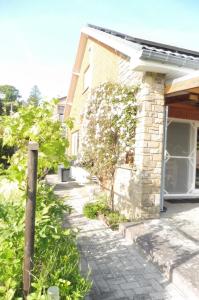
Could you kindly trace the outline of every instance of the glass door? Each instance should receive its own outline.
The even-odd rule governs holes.
[[[195,189],[199,189],[199,129],[197,126],[196,141],[196,146],[195,144],[196,151],[196,156],[195,171]]]
[[[165,164],[165,187],[164,185],[166,195],[183,195],[192,193],[195,188],[196,183],[199,189],[199,150],[198,153],[198,170],[196,168],[197,178],[195,183],[194,180],[195,151],[194,142],[194,128],[191,123],[187,123],[178,121],[171,121],[168,123],[167,134],[166,157]],[[198,150],[199,148],[199,132],[198,134]]]

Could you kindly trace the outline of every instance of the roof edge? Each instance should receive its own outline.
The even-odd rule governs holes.
[[[194,56],[199,57],[199,51],[192,50],[175,46],[162,43],[160,43],[148,40],[138,38],[128,35],[121,33],[117,31],[102,27],[91,24],[87,24],[88,27],[104,32],[105,32],[132,42],[142,45],[146,45],[156,47],[162,49],[168,50],[181,53],[181,54],[185,54]]]

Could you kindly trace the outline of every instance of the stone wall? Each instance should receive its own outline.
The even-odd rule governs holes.
[[[88,41],[75,94],[70,116],[74,118],[75,125],[73,131],[80,129],[80,146],[82,133],[85,129],[82,125],[83,116],[85,112],[86,104],[90,94],[90,89],[83,91],[83,82],[84,72],[90,62],[88,53],[91,46],[93,50],[93,59],[94,63],[92,67],[93,72],[91,89],[101,83],[108,81],[118,82],[129,85],[139,85],[139,92],[137,97],[139,108],[137,119],[136,139],[135,148],[134,167],[132,169],[127,166],[121,166],[117,168],[115,176],[115,184],[114,186],[116,207],[127,216],[132,219],[159,217],[161,174],[163,120],[164,94],[164,75],[152,73],[133,72],[130,65],[130,60],[126,57],[119,55],[107,48],[105,48],[93,41]]]
[[[135,140],[135,148],[134,165],[132,171],[124,171],[124,168],[118,167],[115,176],[115,197],[116,207],[131,219],[139,219],[159,217],[160,201],[161,176],[162,158],[163,129],[164,101],[164,74],[147,73],[142,77],[142,81],[140,85],[140,90],[137,97],[138,105],[137,126]],[[128,173],[127,178],[123,175]]]
[[[132,168],[126,165],[122,165],[124,166],[119,166],[116,168],[114,184],[114,205],[116,209],[129,218],[136,219],[141,217],[139,217],[140,211],[140,205],[139,202],[137,207],[135,201],[135,199],[132,198],[133,192],[132,188],[133,184],[132,179],[133,173]]]

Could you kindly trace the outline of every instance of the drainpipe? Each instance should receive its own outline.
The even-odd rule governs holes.
[[[164,196],[165,178],[165,169],[166,153],[167,135],[167,130],[168,112],[168,106],[165,106],[164,109],[164,113],[163,130],[163,141],[162,154],[162,158],[161,175],[161,181],[160,198],[160,212],[163,212],[164,210]]]

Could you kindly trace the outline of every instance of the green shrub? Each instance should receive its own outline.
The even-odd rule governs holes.
[[[83,208],[83,214],[87,217],[91,219],[93,219],[97,218],[98,215],[102,214],[107,215],[110,210],[107,204],[103,201],[95,201],[97,202],[90,203],[86,203]]]
[[[109,226],[113,229],[117,229],[119,225],[119,223],[127,221],[127,219],[117,211],[111,211],[107,203],[107,198],[105,194],[100,194],[96,196],[96,202],[88,203],[85,204],[83,208],[83,214],[88,218],[93,219],[97,218],[97,216],[101,214],[104,215],[107,222]]]
[[[94,219],[97,217],[98,211],[98,207],[96,203],[86,203],[83,208],[83,213],[87,218]]]
[[[32,288],[31,293],[28,297],[28,300],[46,300],[46,292],[49,287],[55,285],[59,287],[60,291],[60,300],[72,300],[83,299],[90,288],[90,283],[79,273],[79,256],[76,244],[76,237],[72,231],[63,229],[62,224],[64,211],[70,212],[70,208],[54,195],[53,189],[41,183],[43,178],[49,169],[54,169],[60,161],[67,163],[65,152],[68,141],[63,139],[61,123],[52,119],[53,104],[43,102],[40,106],[36,107],[30,105],[25,107],[21,107],[15,115],[0,117],[0,135],[3,145],[15,147],[16,151],[9,161],[9,166],[7,170],[0,170],[0,264],[0,300],[22,300],[22,284],[24,244],[24,224],[25,214],[26,192],[27,152],[27,145],[28,141],[36,141],[39,145],[38,174],[38,184],[35,229],[34,269],[32,271]],[[67,120],[67,124],[70,129],[72,125],[71,120]]]
[[[126,217],[125,217],[118,212],[116,211],[112,212],[110,212],[107,216],[107,221],[111,228],[113,229],[117,229],[119,225],[119,223],[127,221]]]
[[[60,291],[61,299],[83,299],[90,287],[90,283],[80,275],[79,268],[79,256],[76,244],[76,238],[73,232],[69,230],[63,230],[62,223],[64,211],[70,211],[70,207],[62,203],[54,194],[52,188],[40,183],[38,187],[36,214],[36,224],[35,247],[34,264],[32,288],[32,292],[27,299],[32,300],[39,300],[46,299],[46,291],[49,286],[55,285],[59,287]],[[17,183],[12,183],[4,179],[0,184],[0,283],[0,299],[22,299],[22,273],[24,242],[24,220],[25,198],[25,193],[19,189]]]

